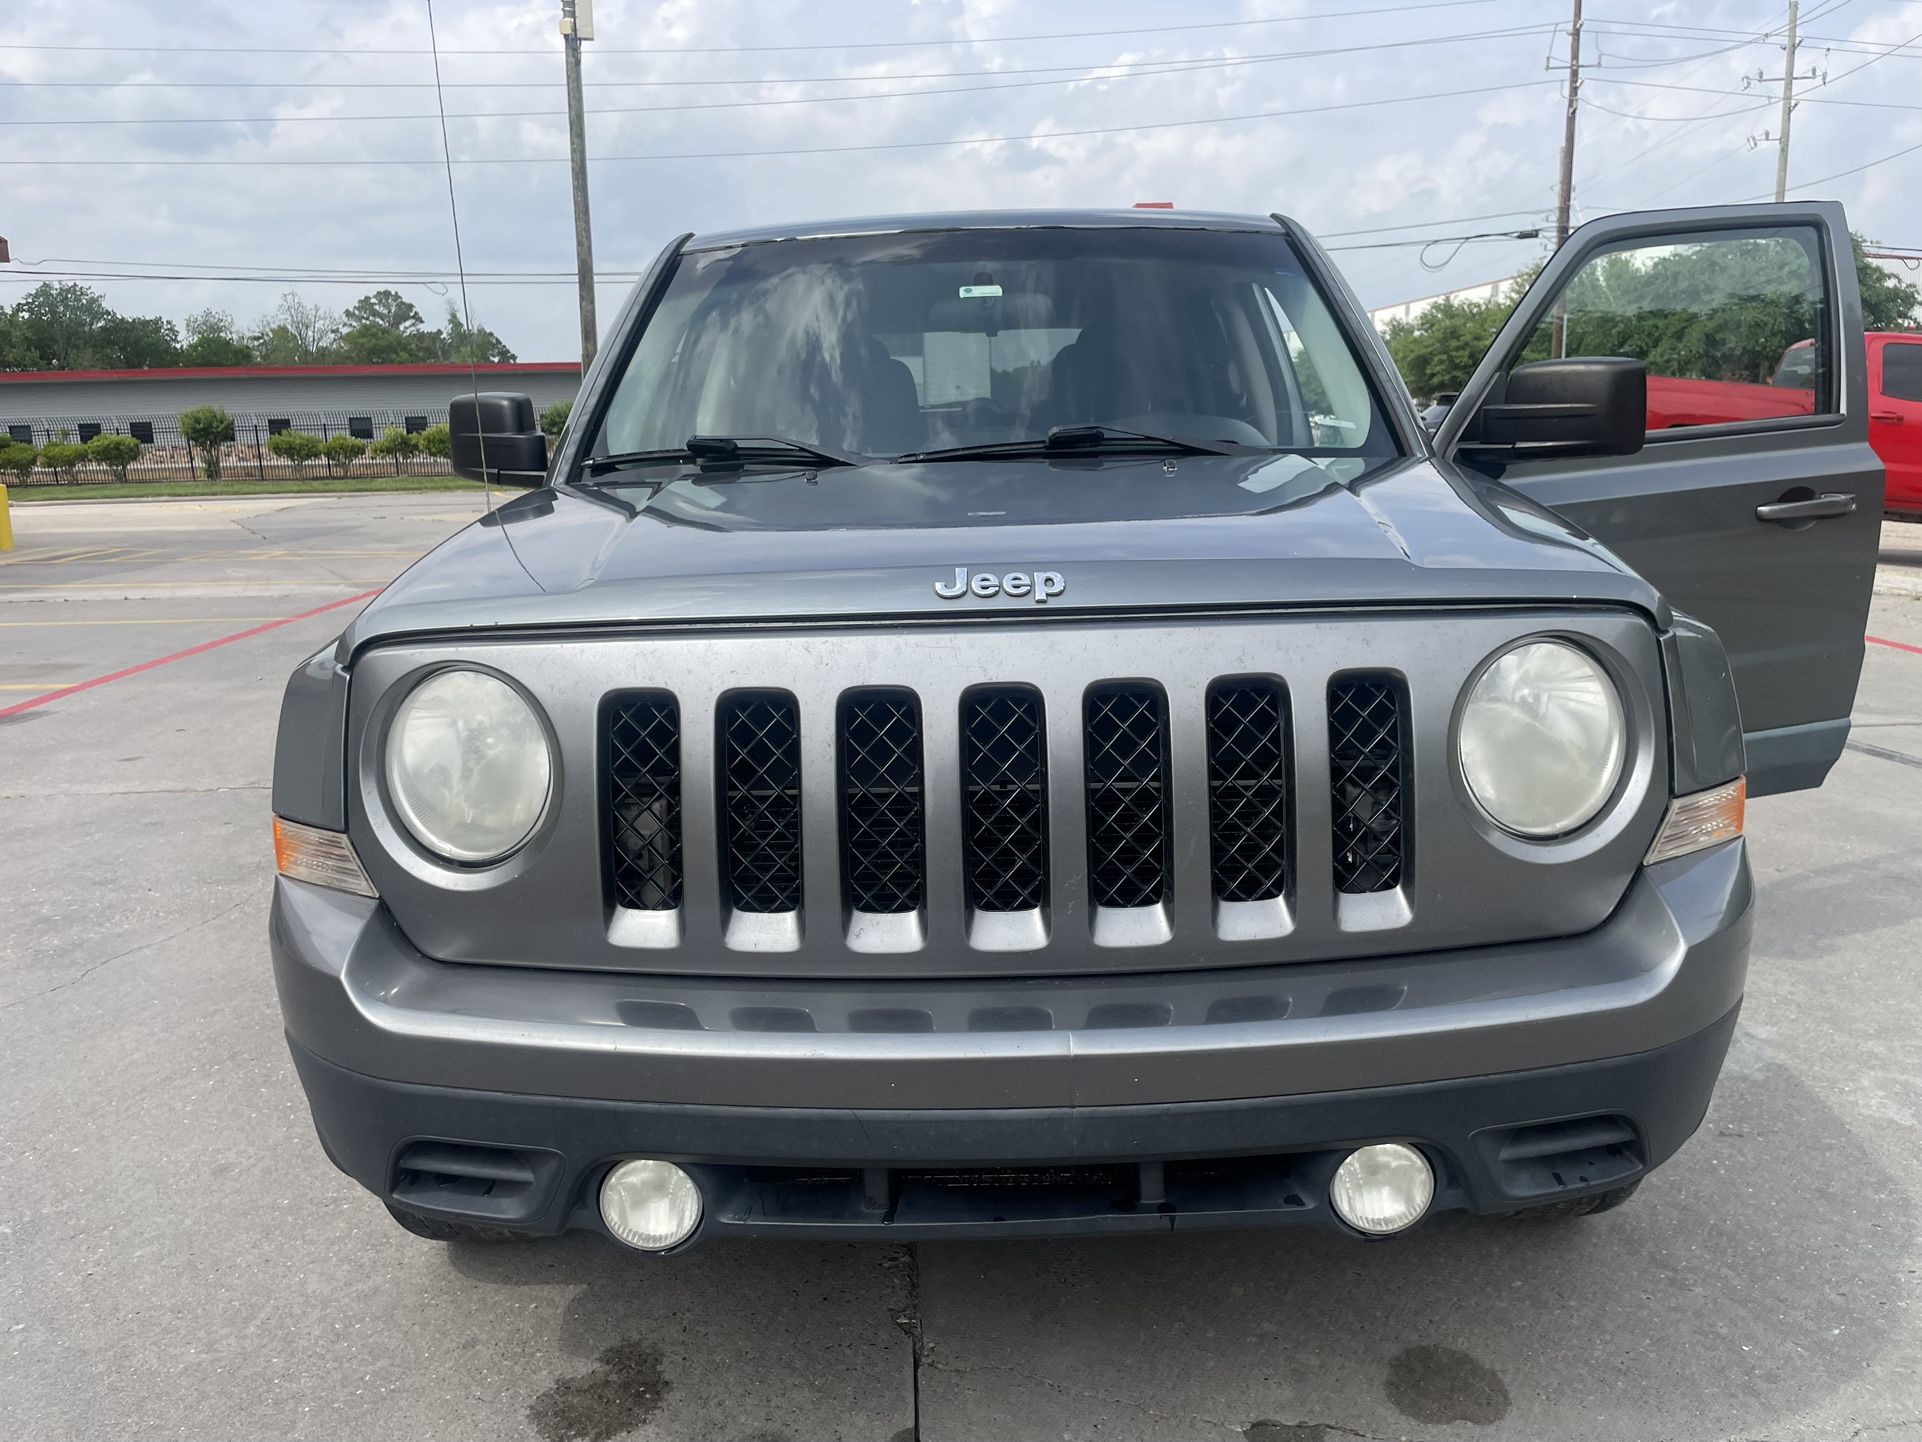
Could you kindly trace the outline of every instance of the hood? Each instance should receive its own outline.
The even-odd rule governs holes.
[[[1404,460],[1357,481],[1342,481],[1329,466],[1295,456],[975,461],[770,472],[622,488],[623,507],[550,488],[517,496],[420,559],[375,599],[341,637],[340,657],[392,636],[578,626],[795,621],[1029,620],[1112,612],[1422,604],[1616,603],[1643,609],[1665,628],[1668,614],[1656,592],[1591,538],[1516,492],[1428,460]],[[988,596],[966,587],[979,574],[1028,578]],[[1044,571],[1060,577],[1059,588],[1032,583]]]

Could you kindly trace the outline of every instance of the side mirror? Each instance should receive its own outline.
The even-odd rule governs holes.
[[[469,392],[453,397],[449,410],[451,469],[461,477],[507,487],[536,487],[544,483],[547,466],[546,436],[539,430],[533,401],[527,394],[494,392],[480,393]]]
[[[1464,440],[1464,450],[1511,461],[1533,458],[1628,455],[1643,449],[1647,426],[1646,371],[1641,361],[1617,357],[1584,357],[1531,362],[1516,366],[1507,377],[1504,389],[1481,408]]]

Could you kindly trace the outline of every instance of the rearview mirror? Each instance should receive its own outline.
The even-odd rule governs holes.
[[[449,408],[451,466],[456,475],[490,484],[512,487],[535,487],[544,483],[547,466],[546,436],[539,430],[533,400],[524,393],[470,393],[454,396]]]
[[[1497,459],[1629,455],[1643,448],[1647,425],[1646,370],[1641,361],[1617,357],[1583,357],[1529,362],[1514,367],[1501,390],[1484,405],[1471,424],[1462,449]]]

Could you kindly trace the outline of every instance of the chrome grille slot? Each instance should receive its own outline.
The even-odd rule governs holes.
[[[921,722],[914,696],[903,690],[871,690],[852,693],[842,700],[839,729],[845,904],[853,911],[880,914],[908,913],[921,908],[924,888],[924,791]]]
[[[1392,891],[1403,884],[1407,867],[1406,709],[1400,686],[1388,676],[1344,676],[1331,684],[1328,693],[1329,737],[1335,886],[1339,893],[1358,894]]]
[[[1164,700],[1159,688],[1145,683],[1104,684],[1089,691],[1085,703],[1085,733],[1090,897],[1096,906],[1124,909],[1159,905],[1167,895],[1169,826],[1167,732]]]
[[[1269,901],[1286,895],[1289,869],[1289,724],[1286,698],[1278,684],[1261,679],[1217,682],[1208,693],[1210,855],[1214,898],[1228,902]]]
[[[1046,901],[1048,856],[1046,739],[1040,695],[1028,688],[1005,687],[971,691],[963,698],[960,724],[964,797],[964,861],[968,904],[977,911],[997,913],[1031,911]]]
[[[801,901],[801,782],[799,735],[796,702],[786,694],[761,693],[729,696],[723,703],[720,719],[720,762],[722,777],[724,878],[733,910],[745,913],[784,913],[798,911]]]
[[[605,710],[603,794],[613,900],[617,906],[643,911],[670,911],[681,907],[683,895],[680,733],[679,711],[671,696],[639,696],[614,699]]]

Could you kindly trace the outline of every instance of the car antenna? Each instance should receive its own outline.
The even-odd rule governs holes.
[[[475,397],[477,424],[479,414],[477,369],[474,359],[474,328],[466,279],[456,196],[446,124],[446,115],[440,70],[432,0],[425,0],[441,138],[462,311],[463,337],[470,380],[470,393]],[[486,508],[490,512],[494,509],[485,450],[485,428],[480,426],[477,433]]]

